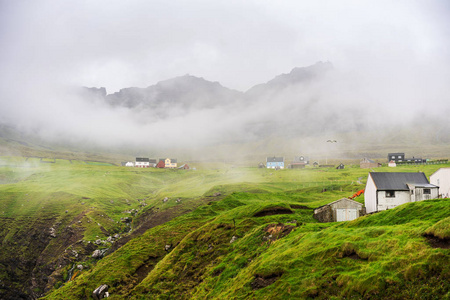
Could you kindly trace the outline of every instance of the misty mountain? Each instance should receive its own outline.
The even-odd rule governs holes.
[[[123,107],[134,110],[148,111],[153,115],[164,118],[186,113],[200,109],[210,109],[218,107],[226,107],[244,100],[244,93],[225,88],[217,82],[213,82],[197,77],[189,75],[186,75],[159,82],[146,88],[131,87],[122,89],[118,92],[111,94],[106,94],[105,88],[87,88],[93,97],[102,98],[110,105],[114,107]]]
[[[271,80],[266,83],[257,85],[249,89],[246,93],[249,97],[255,98],[281,91],[284,89],[289,88],[296,85],[305,85],[315,80],[319,80],[323,78],[329,71],[333,70],[333,66],[331,62],[317,62],[316,64],[306,67],[297,67],[291,70],[291,72],[287,74],[282,74],[277,76]]]
[[[276,134],[281,132],[285,135],[296,135],[313,131],[305,128],[313,126],[322,133],[324,124],[317,117],[318,113],[324,115],[322,108],[329,105],[324,103],[322,92],[316,88],[322,85],[328,73],[334,71],[331,62],[319,62],[311,66],[300,68],[294,68],[290,73],[279,75],[266,83],[256,85],[244,93],[223,87],[220,83],[189,75],[182,76],[160,82],[146,88],[131,87],[122,89],[118,92],[111,94],[106,94],[105,88],[85,88],[84,96],[100,99],[110,107],[123,108],[150,116],[146,121],[165,120],[190,114],[194,115],[205,112],[217,115],[215,122],[227,123],[229,116],[236,118],[222,135],[225,139],[228,134],[232,140],[246,139]],[[329,120],[326,125],[330,124]]]

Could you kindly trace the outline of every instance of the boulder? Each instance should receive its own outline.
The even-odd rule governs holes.
[[[97,250],[94,251],[92,255],[92,258],[98,258],[98,259],[102,258],[103,254],[102,251],[97,249]]]
[[[51,237],[55,238],[56,236],[56,231],[52,226],[49,230],[49,233]]]
[[[238,239],[237,236],[233,236],[230,241],[230,243],[232,243],[236,241]]]
[[[109,294],[107,293],[109,286],[105,284],[102,284],[93,291],[92,295],[95,300],[99,300],[109,296]]]

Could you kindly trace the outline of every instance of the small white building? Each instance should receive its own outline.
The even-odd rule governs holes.
[[[430,183],[439,186],[439,193],[440,197],[445,198],[449,198],[450,196],[450,168],[440,168],[440,169],[433,173],[430,177]]]
[[[131,161],[125,163],[126,168],[127,167],[134,167],[134,162],[129,162]]]
[[[388,166],[389,167],[396,167],[396,162],[394,160],[390,160],[392,161],[389,161]]]
[[[365,190],[365,202],[366,212],[368,213],[390,209],[405,203],[433,199],[437,198],[439,194],[439,187],[435,185],[430,184],[425,174],[422,172],[409,173],[405,172],[369,172]]]
[[[356,219],[364,214],[363,208],[363,204],[348,198],[343,198],[320,207],[314,209],[314,218],[321,222],[331,222],[350,221]]]

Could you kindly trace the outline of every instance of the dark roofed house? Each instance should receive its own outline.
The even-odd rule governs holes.
[[[150,163],[149,162],[149,158],[136,157],[138,158],[136,158],[135,167],[148,168]]]
[[[435,185],[430,184],[426,176],[423,172],[416,172],[412,173],[402,172],[369,172],[365,190],[365,205],[367,213],[369,213],[393,208],[404,203],[413,202],[437,198],[439,193],[439,187]]]
[[[156,167],[157,163],[157,160],[155,159],[149,159],[149,166],[152,167]]]
[[[284,167],[284,157],[277,157],[273,156],[275,157],[267,157],[266,162],[266,168],[279,169],[283,169]]]
[[[343,163],[341,163],[335,168],[338,169],[344,169],[345,167]]]
[[[388,153],[388,161],[390,161],[392,160],[396,162],[401,162],[405,161],[405,153]]]

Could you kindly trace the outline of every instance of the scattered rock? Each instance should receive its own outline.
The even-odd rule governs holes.
[[[97,250],[94,251],[92,255],[92,259],[93,258],[99,259],[103,257],[103,255],[102,251],[97,249]]]
[[[68,210],[65,210],[65,213],[68,213]]]
[[[169,199],[170,198],[166,197],[162,200],[164,204],[165,203],[169,200]]]
[[[233,236],[230,241],[230,243],[236,242],[235,241],[239,238],[237,236]]]
[[[51,237],[56,238],[56,231],[52,226],[49,230],[49,233]]]
[[[180,197],[179,199],[178,197],[176,200],[176,203],[180,203],[181,201]]]
[[[115,240],[116,239],[120,238],[120,235],[116,233],[114,236]]]
[[[170,244],[166,244],[165,247],[165,251],[169,251],[172,247],[172,245]]]
[[[101,239],[97,239],[95,242],[95,244],[99,245],[103,242],[102,241]]]
[[[107,239],[107,243],[108,242],[112,243],[113,241],[113,237],[109,236]]]
[[[109,296],[108,289],[109,288],[108,285],[104,284],[101,285],[93,291],[92,295],[95,300],[99,300]]]
[[[217,192],[213,194],[214,197],[221,196],[221,193],[219,192]]]
[[[83,265],[79,264],[78,266],[77,264],[77,269],[82,270],[83,270]]]

